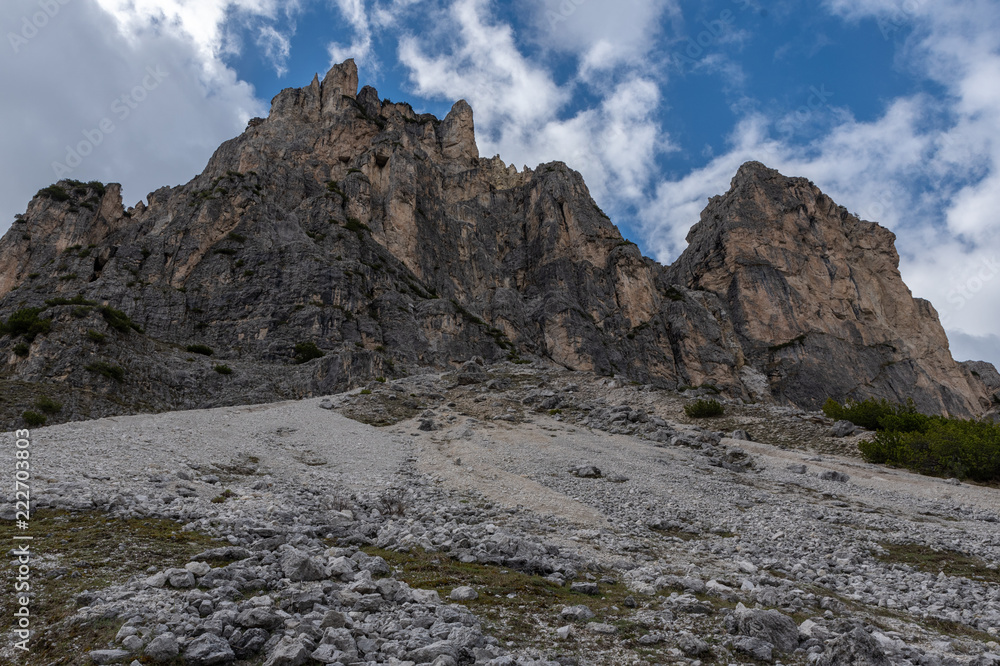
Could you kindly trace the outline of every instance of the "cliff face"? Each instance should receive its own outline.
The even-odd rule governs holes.
[[[303,89],[287,89],[274,98],[269,118],[252,120],[243,134],[220,147],[203,173],[184,186],[160,189],[134,209],[123,210],[118,186],[67,182],[40,192],[0,244],[0,317],[25,308],[43,308],[35,317],[51,320],[46,333],[9,332],[0,342],[6,362],[1,381],[17,383],[26,396],[45,391],[62,396],[69,416],[265,401],[343,389],[353,384],[430,367],[447,368],[477,355],[491,361],[541,356],[575,370],[617,375],[667,388],[711,384],[733,396],[815,406],[828,396],[914,396],[925,410],[976,413],[986,390],[953,362],[931,305],[912,299],[899,277],[892,233],[849,216],[809,184],[751,164],[740,170],[728,195],[714,199],[690,235],[691,246],[669,270],[642,256],[596,206],[579,174],[557,162],[522,171],[477,154],[472,108],[459,101],[444,120],[414,113],[408,105],[383,102],[370,86],[357,93],[357,70],[349,60]],[[300,343],[314,343],[325,355],[305,363]],[[212,349],[212,357],[186,351],[193,343]]]
[[[727,195],[713,198],[688,236],[689,247],[669,271],[672,278],[692,288],[709,290],[724,300],[748,364],[766,373],[772,392],[802,404],[818,405],[828,396],[876,396],[898,401],[911,396],[924,411],[969,414],[981,411],[978,391],[970,389],[969,380],[949,352],[947,338],[931,303],[913,297],[900,277],[893,233],[874,223],[858,220],[805,179],[786,177],[753,161],[740,168]]]

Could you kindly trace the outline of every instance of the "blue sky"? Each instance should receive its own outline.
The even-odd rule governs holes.
[[[441,116],[461,97],[475,109],[478,145],[483,156],[499,155],[519,167],[559,159],[583,173],[598,203],[646,254],[668,263],[683,250],[685,235],[710,196],[724,192],[740,163],[755,158],[788,174],[808,177],[849,210],[895,230],[904,279],[916,295],[930,299],[941,314],[956,357],[1000,360],[1000,4],[993,0],[788,0],[765,3],[755,0],[508,0],[13,0],[0,7],[0,26],[6,36],[0,82],[7,94],[0,145],[8,160],[0,193],[0,232],[37,189],[56,180],[57,164],[68,164],[68,149],[90,139],[105,118],[115,125],[67,176],[122,182],[129,205],[159,186],[184,183],[201,170],[218,143],[241,132],[248,118],[266,114],[270,100],[281,88],[303,86],[334,63],[354,56],[362,79],[385,96]],[[135,104],[127,118],[116,112],[124,95]]]

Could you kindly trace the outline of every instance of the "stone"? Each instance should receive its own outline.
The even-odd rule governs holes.
[[[602,478],[602,473],[600,469],[591,465],[585,465],[574,468],[570,470],[571,474],[580,478]]]
[[[596,616],[593,611],[587,607],[582,605],[577,605],[575,606],[565,607],[560,612],[560,617],[576,621],[586,621],[591,619]]]
[[[856,627],[828,642],[828,646],[816,663],[820,666],[889,666],[891,662],[875,639],[861,627]]]
[[[462,586],[453,589],[449,596],[450,599],[454,601],[472,601],[478,599],[478,593],[474,588],[466,586]]]
[[[835,422],[829,433],[833,437],[841,438],[849,436],[855,433],[858,427],[852,422],[844,420],[839,421]]]
[[[595,595],[599,594],[599,587],[597,583],[589,582],[573,582],[570,586],[571,591],[589,595]]]
[[[823,480],[845,483],[850,480],[850,476],[844,473],[834,470],[828,470],[820,473],[820,478]]]
[[[281,554],[280,563],[285,576],[294,582],[323,580],[326,576],[326,567],[320,560],[294,548],[290,548]]]
[[[168,632],[155,637],[146,645],[144,655],[154,662],[164,662],[169,661],[177,657],[181,651],[175,635]]]
[[[442,656],[446,656],[452,659],[457,659],[458,652],[456,646],[448,641],[439,641],[423,647],[417,648],[407,653],[406,658],[418,664],[430,663]]]
[[[185,663],[189,666],[213,666],[217,664],[228,664],[235,661],[236,657],[228,642],[219,636],[209,633],[205,633],[188,643],[184,650]]]
[[[794,651],[798,646],[798,627],[793,619],[775,610],[747,609],[742,604],[738,604],[737,609],[726,618],[727,629],[732,633],[761,639],[780,651],[786,652]]]
[[[806,465],[802,464],[791,464],[786,467],[787,470],[795,474],[805,474],[808,469]]]
[[[263,666],[300,666],[310,659],[310,655],[312,650],[307,647],[301,638],[294,638],[286,635],[271,651]]]
[[[264,628],[249,628],[241,632],[238,638],[230,638],[230,644],[237,658],[244,659],[251,657],[259,653],[265,646],[271,635]]]
[[[681,631],[677,637],[677,644],[679,649],[686,655],[690,657],[698,657],[706,655],[710,653],[710,648],[708,643],[691,633],[686,631]]]
[[[244,611],[239,614],[235,621],[238,626],[249,628],[261,628],[269,631],[275,629],[281,625],[282,621],[280,617],[275,612],[268,608],[262,607],[256,607]]]
[[[211,570],[211,566],[204,562],[191,562],[185,565],[186,570],[198,577],[203,576]]]
[[[749,636],[738,636],[731,640],[732,647],[737,651],[745,653],[760,661],[769,662],[773,662],[773,645],[757,637]]]

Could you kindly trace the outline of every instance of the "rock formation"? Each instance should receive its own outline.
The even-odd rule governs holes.
[[[45,332],[12,332],[0,339],[7,362],[0,377],[15,398],[0,405],[8,422],[43,392],[64,401],[63,418],[266,401],[335,391],[377,377],[399,376],[425,367],[448,368],[477,356],[489,361],[546,359],[570,369],[619,376],[664,388],[709,385],[731,397],[818,407],[827,396],[913,398],[923,410],[973,416],[986,410],[993,390],[953,361],[931,304],[912,298],[899,276],[892,234],[839,208],[810,183],[749,163],[739,171],[728,194],[714,198],[691,233],[689,250],[669,269],[641,255],[594,203],[580,174],[557,162],[522,171],[477,153],[472,108],[460,100],[444,120],[380,98],[370,86],[357,91],[358,71],[349,60],[305,88],[284,90],[274,98],[268,119],[252,119],[244,133],[220,146],[202,174],[183,186],[159,189],[134,208],[123,209],[119,186],[65,181],[39,192],[0,243],[0,317],[34,307]]]

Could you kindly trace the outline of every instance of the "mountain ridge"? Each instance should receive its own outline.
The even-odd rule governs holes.
[[[459,100],[443,120],[379,98],[373,87],[358,88],[358,70],[350,59],[304,88],[287,88],[274,97],[268,118],[253,118],[241,135],[223,143],[200,174],[183,186],[161,188],[131,209],[123,208],[119,186],[65,181],[39,192],[0,243],[0,314],[4,319],[25,308],[43,308],[36,317],[51,319],[49,332],[0,338],[8,359],[0,380],[23,389],[4,416],[10,420],[39,393],[53,392],[67,404],[61,419],[256,402],[328,393],[381,378],[456,367],[466,361],[548,363],[671,389],[702,385],[736,400],[777,402],[816,409],[826,397],[912,399],[925,411],[977,417],[994,408],[998,391],[952,359],[932,305],[912,297],[900,279],[892,232],[849,215],[805,179],[787,178],[755,162],[742,166],[727,194],[714,197],[689,235],[691,246],[669,267],[642,256],[595,204],[580,174],[558,161],[519,171],[499,158],[479,158],[471,106]],[[298,348],[310,344],[322,355],[304,362]],[[106,366],[121,368],[118,379],[93,369]],[[211,357],[187,350],[191,345],[212,351]]]

